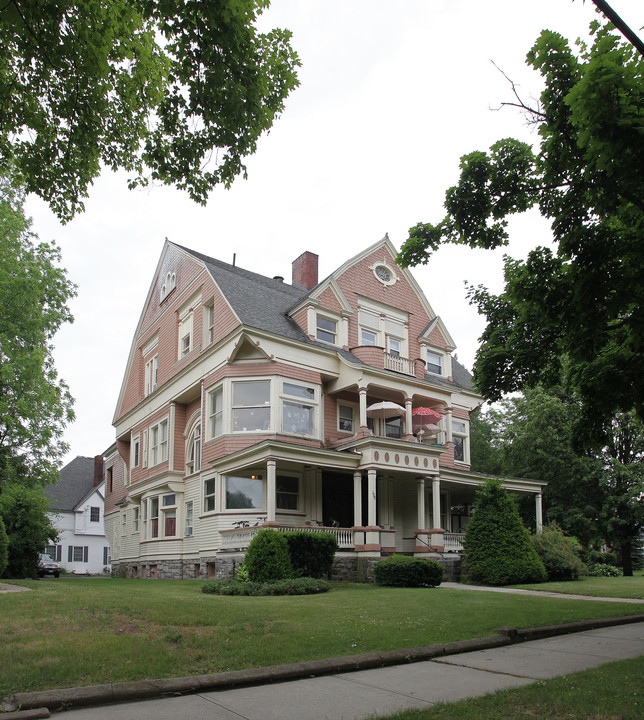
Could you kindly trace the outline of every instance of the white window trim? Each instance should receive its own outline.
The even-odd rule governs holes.
[[[281,378],[278,383],[281,391],[279,398],[279,421],[281,432],[285,434],[302,437],[313,438],[319,438],[320,417],[319,402],[320,390],[319,385],[285,378]],[[301,433],[290,431],[284,427],[284,404],[289,402],[313,408],[313,413],[311,433]],[[312,388],[314,393],[311,399],[297,395],[291,395],[285,389],[286,384],[292,385],[304,388]]]
[[[340,316],[327,311],[318,311],[316,310],[314,314],[314,319],[315,325],[312,334],[316,341],[324,343],[336,347],[341,345],[340,341],[340,337],[342,321]],[[332,342],[318,337],[318,319],[324,319],[335,324],[336,328],[335,333],[331,333],[331,331],[321,328],[323,332],[334,334],[334,341]]]
[[[359,405],[351,402],[338,400],[337,403],[337,418],[336,427],[339,432],[351,434],[356,432],[357,428],[356,426],[359,421]],[[340,428],[340,419],[341,421],[340,410],[340,406],[351,408],[353,412],[352,421],[353,426],[351,430],[344,430]]]
[[[170,427],[169,418],[165,417],[160,419],[150,426],[149,435],[149,448],[148,467],[153,467],[168,461],[169,455]],[[161,430],[165,423],[166,433],[165,441],[162,440]],[[162,449],[165,445],[164,451],[159,453],[158,450]],[[154,438],[155,430],[157,431],[157,437]],[[153,443],[155,438],[157,441],[155,445]]]
[[[280,471],[276,473],[276,493],[275,502],[276,512],[280,514],[293,514],[301,512],[303,500],[302,498],[303,486],[303,482],[302,473],[291,471]],[[279,508],[277,501],[277,497],[279,492],[278,477],[289,477],[296,478],[298,483],[297,502],[297,508]],[[288,493],[281,491],[285,494],[291,494],[293,493]]]
[[[452,418],[452,438],[456,437],[463,440],[463,460],[459,460],[455,459],[454,462],[458,464],[469,465],[470,463],[470,432],[469,421],[461,418]],[[455,423],[462,423],[465,427],[465,431],[457,431],[454,426]]]
[[[214,298],[203,306],[203,346],[206,347],[214,342]]]
[[[132,438],[131,445],[131,467],[132,469],[140,467],[142,462],[141,447],[142,449],[140,435],[137,435]],[[135,449],[138,443],[138,462],[137,459]]]
[[[152,393],[155,392],[158,386],[158,354],[156,354],[148,359],[145,364],[145,395],[146,397]]]
[[[201,464],[203,441],[202,423],[199,415],[196,420],[190,424],[185,447],[185,455],[186,475],[190,475],[195,474],[201,471]],[[198,451],[195,452],[193,467],[189,469],[191,461],[190,455],[196,439],[196,434],[198,430]]]
[[[211,514],[217,512],[217,508],[220,503],[218,501],[218,480],[217,476],[203,478],[201,486],[201,514],[204,515]],[[209,497],[213,499],[213,509],[206,509],[206,501]],[[208,482],[213,482],[213,492],[206,494],[206,486]]]
[[[225,382],[208,389],[206,404],[207,432],[204,438],[203,427],[202,428],[202,443],[218,438],[226,433],[226,416],[225,409],[226,405],[225,398]],[[221,410],[216,413],[212,413],[212,401],[213,395],[218,392],[221,392]],[[215,415],[221,415],[220,432],[217,434],[214,433],[215,424],[213,419]]]

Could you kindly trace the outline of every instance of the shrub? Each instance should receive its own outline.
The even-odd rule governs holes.
[[[436,561],[408,556],[396,555],[395,554],[374,564],[374,575],[376,583],[380,585],[399,587],[435,587],[441,584],[443,579],[444,569],[442,564]]]
[[[531,536],[532,543],[545,567],[549,580],[558,581],[575,580],[586,571],[586,567],[575,553],[576,540],[566,536],[556,523],[552,523],[536,535]]]
[[[312,533],[303,531],[284,532],[287,541],[290,558],[294,576],[318,578],[330,575],[338,545],[336,537],[330,533]]]
[[[582,561],[588,566],[595,564],[606,564],[616,566],[618,563],[617,558],[613,552],[602,552],[591,549],[582,550],[580,556]]]
[[[260,596],[283,595],[302,595],[317,594],[329,591],[330,585],[326,581],[310,578],[293,578],[269,582],[239,582],[235,580],[222,580],[209,583],[202,586],[202,593],[235,596]]]
[[[472,581],[494,585],[541,582],[547,578],[546,570],[531,542],[528,532],[522,524],[516,503],[502,486],[499,480],[494,479],[486,481],[477,494],[476,509],[470,521],[464,541],[463,563],[466,576]]]
[[[271,529],[266,529],[258,532],[249,545],[243,564],[248,573],[248,577],[251,582],[267,582],[286,579],[292,576],[292,570],[287,541],[284,534]]]
[[[617,577],[621,575],[620,569],[613,565],[604,563],[592,563],[587,566],[587,575],[595,577]]]

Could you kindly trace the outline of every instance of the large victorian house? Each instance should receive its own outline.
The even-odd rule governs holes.
[[[106,530],[111,542],[113,571],[133,577],[214,577],[231,572],[256,532],[263,527],[333,532],[340,543],[336,568],[355,572],[363,559],[396,552],[443,558],[457,557],[482,475],[470,471],[469,416],[482,400],[473,389],[469,373],[452,356],[454,341],[410,272],[395,265],[396,251],[387,236],[348,261],[327,278],[318,283],[318,255],[305,251],[293,264],[292,284],[230,265],[166,241],[135,335],[115,414],[116,442],[106,460]],[[541,521],[541,485],[527,480],[504,480],[509,490],[534,496],[538,526]]]

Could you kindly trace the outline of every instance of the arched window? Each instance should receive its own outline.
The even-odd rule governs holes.
[[[189,475],[200,471],[201,467],[201,423],[199,422],[194,427],[189,436],[186,448],[186,474]]]
[[[161,287],[160,296],[160,302],[162,302],[176,286],[176,273],[168,272],[165,281]]]

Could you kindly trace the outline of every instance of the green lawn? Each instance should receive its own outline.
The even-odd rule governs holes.
[[[593,669],[545,681],[539,681],[521,688],[501,691],[481,697],[452,703],[441,703],[424,710],[409,710],[386,716],[373,716],[371,720],[457,720],[532,720],[546,718],[550,720],[641,720],[644,707],[644,656],[637,658],[606,664]]]
[[[178,581],[63,578],[20,582],[34,591],[0,595],[0,643],[0,695],[22,691],[214,672],[430,644],[484,636],[501,626],[532,627],[589,618],[637,614],[643,607],[633,605],[447,589],[405,589],[381,588],[371,585],[335,585],[330,593],[315,596],[285,597],[228,597],[202,594],[200,581]]]
[[[513,587],[561,593],[567,593],[602,597],[600,596],[625,598],[644,599],[644,571],[640,570],[635,572],[633,577],[616,577],[612,578],[602,577],[583,577],[576,581],[568,582],[549,582],[536,585],[518,585]]]

